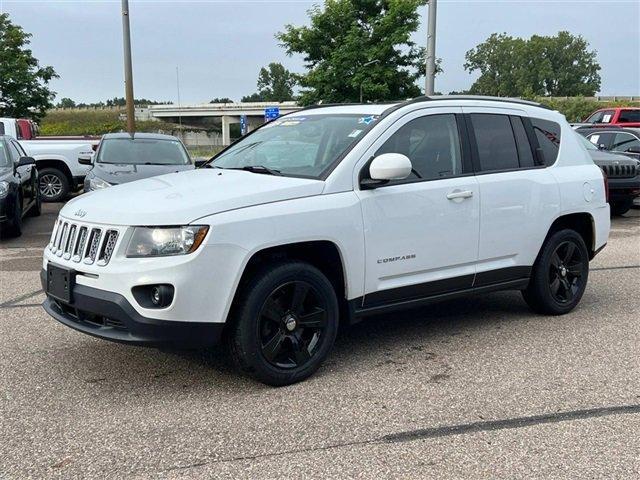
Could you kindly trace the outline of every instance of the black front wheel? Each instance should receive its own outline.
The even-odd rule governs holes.
[[[18,237],[22,235],[22,202],[21,197],[17,196],[14,201],[13,212],[6,224],[1,227],[2,231],[2,236],[13,237]]]
[[[589,255],[583,238],[573,230],[566,229],[553,233],[545,243],[533,269],[532,276],[528,287],[523,292],[524,299],[533,310],[540,313],[556,315],[568,313],[578,304],[585,291],[589,272]]]
[[[279,386],[291,384],[307,378],[317,370],[332,348],[337,332],[339,309],[333,286],[323,273],[311,265],[303,262],[290,261],[270,265],[257,273],[245,284],[241,286],[242,291],[236,306],[228,336],[228,342],[233,360],[242,371],[268,385]]]

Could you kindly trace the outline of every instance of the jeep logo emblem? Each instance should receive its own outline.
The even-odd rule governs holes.
[[[74,216],[80,217],[80,218],[84,217],[87,213],[87,212],[81,209],[78,209],[74,214]]]

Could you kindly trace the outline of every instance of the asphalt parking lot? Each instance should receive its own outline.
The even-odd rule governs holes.
[[[239,376],[229,368],[221,352],[177,352],[123,346],[85,336],[55,322],[40,307],[44,297],[39,284],[40,257],[59,207],[48,203],[41,218],[26,220],[24,237],[0,242],[0,479],[37,478],[345,478],[639,478],[640,467],[640,209],[614,220],[608,247],[592,262],[588,289],[578,309],[563,317],[545,317],[531,313],[517,293],[499,293],[451,302],[416,311],[370,319],[342,333],[327,364],[311,380],[275,390]]]

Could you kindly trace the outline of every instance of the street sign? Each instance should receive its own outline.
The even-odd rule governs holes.
[[[265,118],[265,122],[268,122],[278,118],[280,116],[279,107],[267,107],[264,112]]]
[[[248,126],[247,115],[241,115],[240,117],[240,121],[241,135],[243,136],[247,134],[248,130]]]

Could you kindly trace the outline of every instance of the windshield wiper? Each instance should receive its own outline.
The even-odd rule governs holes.
[[[248,171],[254,173],[266,174],[280,176],[282,175],[279,170],[271,169],[262,165],[248,165],[250,166],[238,167],[234,167],[232,168],[226,167],[226,169],[233,170],[241,170]]]

